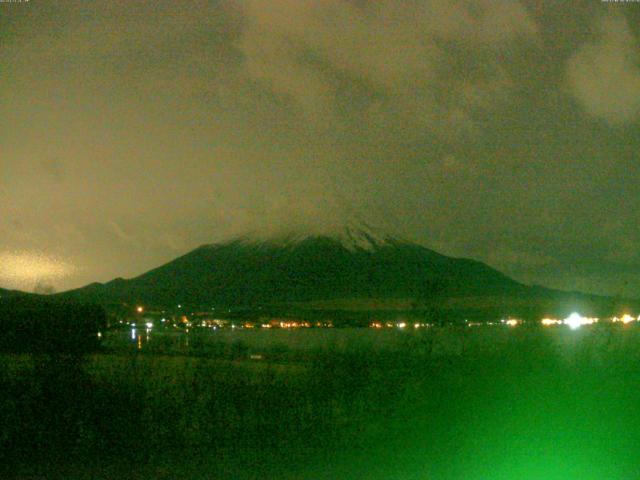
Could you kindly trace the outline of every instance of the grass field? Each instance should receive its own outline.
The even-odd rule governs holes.
[[[596,326],[573,331],[565,327],[541,328],[516,327],[440,328],[416,332],[347,329],[240,333],[192,338],[188,348],[171,340],[152,339],[139,353],[112,337],[107,352],[84,358],[3,356],[0,374],[0,478],[114,478],[469,479],[640,479],[640,415],[640,328]]]

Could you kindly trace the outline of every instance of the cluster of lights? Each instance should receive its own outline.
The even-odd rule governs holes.
[[[392,322],[388,322],[384,323],[379,321],[374,321],[369,324],[369,328],[377,329],[392,328],[405,329],[411,326],[415,329],[430,327],[432,325],[428,323],[408,323],[405,321]]]
[[[541,322],[543,326],[561,325],[561,324],[569,326],[572,329],[576,329],[584,325],[590,325],[598,323],[599,319],[596,317],[586,317],[574,312],[563,320],[560,320],[552,318],[543,318]],[[623,316],[610,318],[612,323],[619,323],[628,324],[636,321],[640,321],[640,316],[636,317],[625,313]]]
[[[566,325],[574,330],[584,325],[591,325],[597,323],[599,319],[595,317],[586,317],[574,312],[566,318],[562,320],[554,318],[544,318],[540,320],[543,326]],[[251,329],[257,327],[268,329],[277,327],[286,329],[297,328],[308,328],[315,325],[306,321],[285,320],[287,321],[273,321],[269,323],[258,323],[248,322],[238,325],[233,324],[230,328],[238,328]],[[404,329],[412,325],[416,329],[423,327],[431,327],[430,323],[409,323],[405,321],[387,322],[373,321],[368,326],[375,329],[392,328]],[[620,317],[616,316],[610,319],[612,323],[621,323],[625,325],[634,322],[640,322],[640,316],[636,317],[629,314],[625,314]],[[203,327],[211,327],[215,329],[226,326],[229,321],[216,319],[217,320],[202,320],[199,324]],[[513,327],[523,324],[522,320],[515,318],[500,319],[500,324]],[[493,322],[471,322],[465,320],[467,326],[495,325]],[[188,328],[192,326],[187,316],[183,314],[180,318],[181,323]],[[333,327],[332,322],[315,322],[316,327]],[[141,304],[134,309],[139,315],[146,310]],[[136,335],[136,323],[131,323],[133,339]],[[148,332],[154,325],[150,321],[145,324]],[[162,318],[161,322],[166,323],[166,319]],[[178,305],[179,310],[183,305]]]
[[[513,318],[506,318],[508,319],[503,319],[502,318],[501,323],[511,327],[514,327],[518,325],[523,323],[522,320],[517,319]]]
[[[543,318],[541,321],[542,325],[545,326],[559,325],[563,323],[563,321],[561,320],[550,318]]]
[[[611,322],[615,323],[622,322],[620,323],[627,324],[636,321],[640,321],[640,315],[636,318],[628,314],[624,314],[622,317],[618,318],[619,317],[613,317]]]
[[[302,321],[282,321],[279,323],[279,327],[288,329],[295,328],[309,328],[312,326],[310,322]]]

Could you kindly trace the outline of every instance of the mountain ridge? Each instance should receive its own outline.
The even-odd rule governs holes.
[[[477,260],[446,256],[419,244],[368,229],[348,227],[335,234],[289,232],[277,235],[244,235],[221,242],[203,245],[169,262],[129,279],[117,278],[103,284],[94,283],[81,288],[55,294],[56,298],[106,304],[121,304],[219,306],[249,309],[273,307],[317,310],[346,309],[374,310],[378,308],[446,311],[470,317],[515,314],[526,316],[553,314],[567,308],[600,313],[613,306],[611,298],[554,290],[543,287],[526,285]]]

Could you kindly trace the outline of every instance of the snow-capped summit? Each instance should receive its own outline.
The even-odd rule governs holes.
[[[236,237],[235,241],[247,245],[267,245],[283,247],[290,247],[312,239],[323,239],[332,241],[351,251],[361,250],[372,251],[382,247],[395,245],[408,242],[391,235],[378,228],[374,228],[364,222],[354,221],[343,225],[308,225],[276,229],[255,231]]]
[[[347,226],[337,233],[335,237],[346,248],[350,250],[361,249],[370,251],[383,246],[389,246],[400,241],[379,230],[375,230],[367,225],[363,224],[356,226]]]

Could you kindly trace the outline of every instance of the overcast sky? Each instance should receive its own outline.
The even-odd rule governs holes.
[[[57,291],[93,282],[138,275],[204,243],[212,243],[247,230],[303,224],[334,225],[356,217],[446,254],[476,258],[522,281],[566,289],[640,297],[640,3],[604,3],[599,0],[565,2],[532,0],[401,0],[368,2],[364,0],[129,1],[32,1],[0,4],[0,287],[30,290],[52,285]]]

